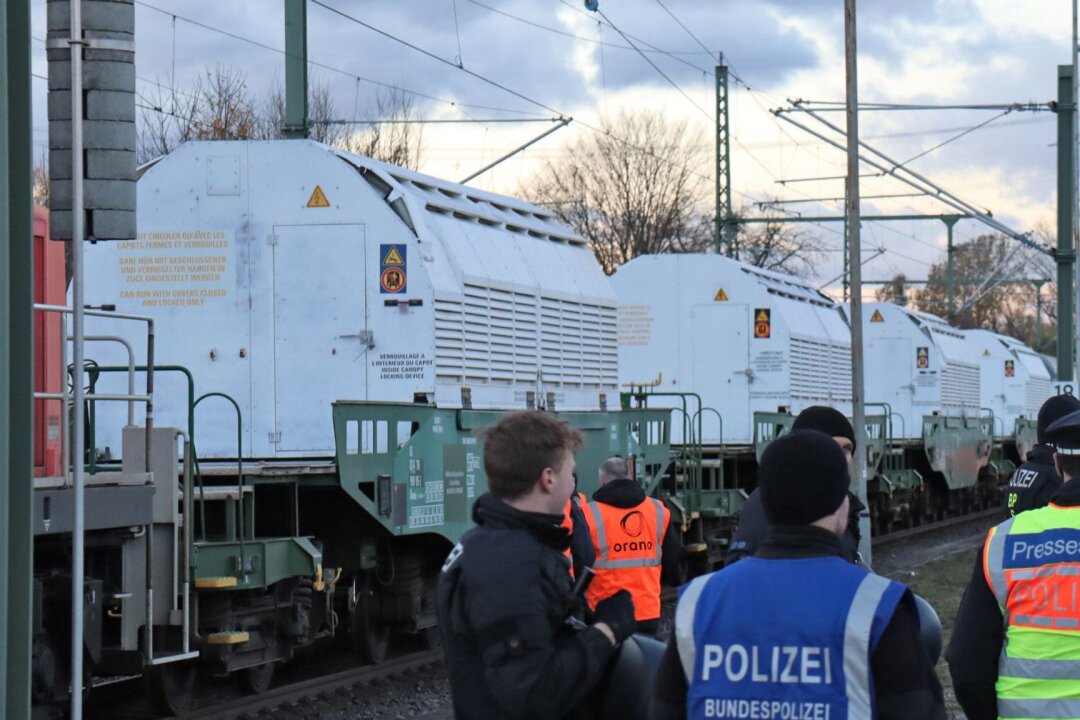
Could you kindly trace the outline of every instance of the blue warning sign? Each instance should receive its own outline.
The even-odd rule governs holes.
[[[407,288],[407,246],[403,244],[380,244],[380,294],[398,294],[405,293]]]

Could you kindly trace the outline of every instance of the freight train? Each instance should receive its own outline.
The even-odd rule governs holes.
[[[434,644],[436,574],[451,547],[471,525],[471,505],[487,489],[476,431],[507,410],[536,408],[559,413],[586,437],[577,461],[583,491],[595,489],[600,462],[615,454],[632,459],[638,481],[652,487],[668,463],[667,411],[621,409],[617,384],[616,299],[586,244],[541,208],[343,153],[310,141],[191,143],[143,169],[138,185],[139,237],[86,247],[88,363],[67,381],[85,383],[88,394],[86,469],[86,686],[143,673],[161,709],[180,713],[191,699],[195,672],[236,676],[244,690],[259,692],[269,685],[276,665],[323,638],[347,635],[362,663],[383,660],[393,635]],[[36,558],[35,705],[62,704],[70,686],[68,657],[72,490],[61,462],[35,485]]]
[[[677,516],[693,529],[699,568],[713,567],[721,560],[742,505],[751,489],[757,456],[807,406],[823,404],[851,413],[851,351],[848,309],[800,279],[713,255],[660,255],[635,258],[618,269],[611,280],[620,301],[620,376],[636,406],[672,407],[672,437],[677,456],[697,462],[695,471],[668,474],[661,485]],[[1038,408],[1054,391],[1050,374],[1039,355],[1015,339],[980,330],[960,331],[937,317],[887,303],[868,303],[863,314],[865,372],[868,528],[876,534],[1002,503],[1001,486],[1034,444]]]
[[[799,280],[711,255],[637,258],[606,279],[584,240],[537,205],[440,180],[304,140],[190,143],[141,169],[138,185],[139,235],[129,241],[89,245],[86,252],[88,361],[84,368],[64,368],[62,330],[51,313],[38,312],[51,370],[41,378],[43,392],[82,382],[88,390],[87,453],[79,459],[65,455],[67,424],[64,402],[39,401],[40,432],[53,463],[35,479],[35,705],[60,704],[69,690],[63,618],[70,612],[70,462],[87,467],[86,686],[143,673],[161,709],[178,713],[190,702],[195,672],[235,676],[248,692],[267,688],[276,665],[323,638],[346,635],[363,663],[383,660],[393,635],[435,642],[433,592],[437,570],[451,546],[469,528],[472,501],[487,488],[476,431],[509,410],[532,408],[559,413],[587,438],[577,462],[583,492],[595,490],[599,464],[612,454],[630,458],[636,479],[669,507],[687,542],[687,573],[709,570],[721,560],[732,525],[752,485],[756,454],[807,405],[827,403],[850,412],[850,332],[844,308]],[[956,381],[944,371],[945,328],[900,309],[888,327],[914,331],[928,364],[906,376],[918,400],[907,404],[881,390],[868,423],[873,521],[879,530],[947,511],[955,495],[986,503],[1017,450],[1030,440],[1030,419],[1047,388],[982,390],[982,359]],[[986,351],[1027,383],[1030,358],[1023,347],[983,338]],[[955,408],[943,401],[957,381],[964,401]],[[868,326],[868,367],[875,351],[873,315]]]

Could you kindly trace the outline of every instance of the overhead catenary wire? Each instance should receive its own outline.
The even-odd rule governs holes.
[[[660,6],[700,47],[707,52],[711,51],[685,24],[664,4],[663,0],[655,0]],[[716,58],[719,62],[719,57]]]
[[[152,9],[168,14],[171,18],[175,16],[179,19],[186,22],[192,22],[198,26],[217,31],[241,41],[251,43],[269,50],[280,53],[283,51],[263,43],[246,38],[235,33],[228,32],[204,23],[170,13],[150,5],[143,0],[137,0],[139,4],[144,5]],[[527,96],[503,85],[464,68],[458,68],[476,76],[483,81],[498,87],[502,87],[508,92],[533,104],[553,112],[560,112],[553,108],[549,108],[543,103]],[[418,51],[433,57],[453,67],[459,67],[452,62],[438,56],[399,38],[397,38],[355,18],[347,16],[352,20],[363,26],[368,27],[395,40],[407,45]],[[595,133],[602,134],[613,138],[620,143],[655,156],[655,153],[651,153],[646,149],[629,142],[611,133],[584,122],[578,121],[578,123]],[[735,143],[757,163],[763,167],[766,171],[771,173],[767,165],[757,158],[747,146],[737,139]],[[477,105],[466,103],[461,103],[454,101],[449,101],[422,93],[417,93],[414,91],[408,91],[414,94],[426,97],[426,98],[456,106],[469,105],[475,107]],[[316,66],[326,67],[331,70],[335,71],[366,82],[372,82],[370,79],[361,77],[353,73],[319,63],[312,63]],[[681,166],[692,174],[703,179],[711,180],[712,178],[685,166]],[[338,14],[348,16],[323,2],[315,0],[315,4],[319,5]],[[740,78],[736,75],[736,82],[746,88],[755,92],[759,92],[752,88]],[[823,226],[816,226],[820,229],[832,232],[832,228],[827,228]],[[751,197],[740,191],[736,191],[740,196],[747,197]],[[643,48],[639,47],[635,49],[641,54],[643,54]],[[677,163],[672,163],[661,157],[660,159],[671,164],[680,165]],[[395,85],[390,85],[396,89],[402,89]],[[497,108],[502,111],[506,111],[506,108]],[[377,84],[387,85],[388,84],[375,82]],[[611,25],[610,20],[607,20],[607,24]],[[521,113],[522,111],[508,111],[513,112]],[[706,117],[712,117],[705,112]],[[796,145],[799,143],[792,138]],[[783,127],[778,123],[778,127]],[[756,102],[759,99],[754,98]]]
[[[993,218],[987,210],[978,208],[952,193],[937,186],[922,175],[903,166],[861,140],[859,146],[881,159],[868,158],[860,152],[860,161],[910,186],[923,191],[938,201],[975,218],[996,230],[1032,247],[1046,252],[1047,249],[1038,244],[1028,236],[1015,231]],[[805,125],[794,120],[786,114],[777,116],[839,149],[843,147],[840,143]],[[842,129],[817,116],[811,111],[806,112],[833,131],[842,133]],[[901,171],[910,177],[898,175],[897,171]]]
[[[650,58],[635,45],[624,32],[613,23],[603,12],[598,10],[598,14],[625,40],[635,49],[638,53],[655,71],[684,97],[689,103],[706,117],[710,122],[714,122],[714,116],[703,108]]]
[[[317,67],[387,89],[398,91],[435,102],[455,107],[465,106],[479,109],[525,115],[536,114],[529,111],[463,102],[436,96],[399,85],[375,80],[341,68],[317,61],[309,60],[307,64]],[[285,50],[216,26],[162,9],[143,0],[134,0],[136,4],[204,29],[284,56]],[[454,63],[447,61],[452,66],[457,67]]]
[[[903,161],[902,165],[906,165],[944,146],[960,139],[971,133],[983,128],[1012,112],[1012,109],[1007,109],[985,121],[962,131],[958,134],[943,141]]]
[[[424,48],[377,27],[326,3],[321,0],[310,0],[312,4],[320,7],[340,17],[356,24],[392,41],[405,46],[436,61],[455,68],[487,84],[511,95],[550,112],[562,115],[559,111],[539,101],[498,82],[467,68]]]

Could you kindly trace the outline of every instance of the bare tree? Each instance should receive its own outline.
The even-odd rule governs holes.
[[[982,328],[1010,335],[1030,343],[1034,336],[1036,289],[1028,280],[1053,277],[1044,264],[1049,260],[1045,256],[1016,245],[1015,241],[998,234],[981,235],[954,247],[953,310],[950,316],[947,297],[948,292],[947,259],[936,263],[930,270],[926,286],[915,294],[918,309],[948,318],[952,324],[962,328]],[[1049,318],[1056,309],[1047,307]]]
[[[700,131],[690,129],[688,122],[670,120],[658,110],[623,111],[616,118],[602,122],[602,133],[584,135],[566,145],[560,159],[549,163],[523,192],[533,201],[545,205],[589,241],[594,253],[608,275],[624,262],[644,253],[697,252],[708,250],[712,242],[711,223],[705,214],[703,200],[708,179],[704,173],[707,156],[697,150],[704,140]]]
[[[875,292],[875,297],[878,302],[890,302],[901,306],[905,306],[909,303],[908,279],[905,274],[901,273],[894,276],[891,280],[880,287]]]
[[[33,201],[35,205],[49,206],[49,180],[48,157],[47,150],[43,149],[40,157],[33,167],[32,176],[33,185],[32,189]]]
[[[196,78],[188,87],[179,88],[159,86],[156,95],[141,97],[148,106],[142,112],[138,138],[137,156],[140,163],[168,153],[184,142],[191,140],[274,139],[283,137],[286,104],[284,90],[279,81],[258,102],[249,91],[244,74],[233,68],[219,65]],[[422,129],[415,121],[423,119],[420,109],[410,96],[400,90],[379,91],[371,115],[374,119],[394,122],[375,122],[362,129],[351,129],[350,125],[332,121],[339,121],[332,88],[328,82],[314,77],[309,84],[308,116],[311,120],[310,139],[413,169],[419,166],[422,154]]]
[[[309,138],[330,145],[341,145],[347,134],[345,126],[324,121],[338,119],[332,89],[327,81],[319,78],[311,78],[309,82],[308,114],[311,120]],[[276,82],[265,97],[258,110],[257,130],[255,136],[259,139],[277,139],[283,137],[286,105],[284,90],[280,82]]]
[[[815,234],[790,223],[785,223],[782,218],[766,217],[764,223],[739,223],[736,227],[734,258],[761,268],[783,272],[805,278],[812,276],[826,249],[824,242]],[[737,217],[746,215],[744,210],[736,213]]]
[[[167,153],[187,140],[224,140],[255,138],[259,129],[259,120],[243,73],[227,66],[218,65],[196,78],[188,88],[167,88],[159,86],[156,96],[143,98],[151,108],[142,111],[137,150],[139,163]]]
[[[373,108],[369,109],[370,116],[375,122],[341,135],[330,143],[354,153],[368,156],[395,165],[415,170],[420,167],[423,151],[423,138],[422,111],[412,96],[397,88],[377,90]]]

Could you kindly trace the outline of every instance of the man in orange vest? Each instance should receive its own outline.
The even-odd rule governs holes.
[[[571,576],[576,579],[582,576],[583,568],[592,566],[596,557],[582,508],[588,501],[585,495],[578,490],[578,481],[576,471],[573,475],[574,483],[574,491],[567,503],[564,512],[563,527],[570,531],[571,537],[570,544],[564,553],[571,562]]]
[[[600,487],[583,509],[596,553],[596,560],[592,567],[596,574],[585,593],[589,608],[595,608],[599,602],[623,589],[629,590],[633,598],[638,631],[653,634],[657,631],[661,612],[660,595],[663,565],[671,568],[679,562],[682,548],[677,529],[670,531],[670,512],[661,501],[648,497],[637,482],[631,478],[627,462],[619,457],[611,457],[602,464],[599,473]]]

